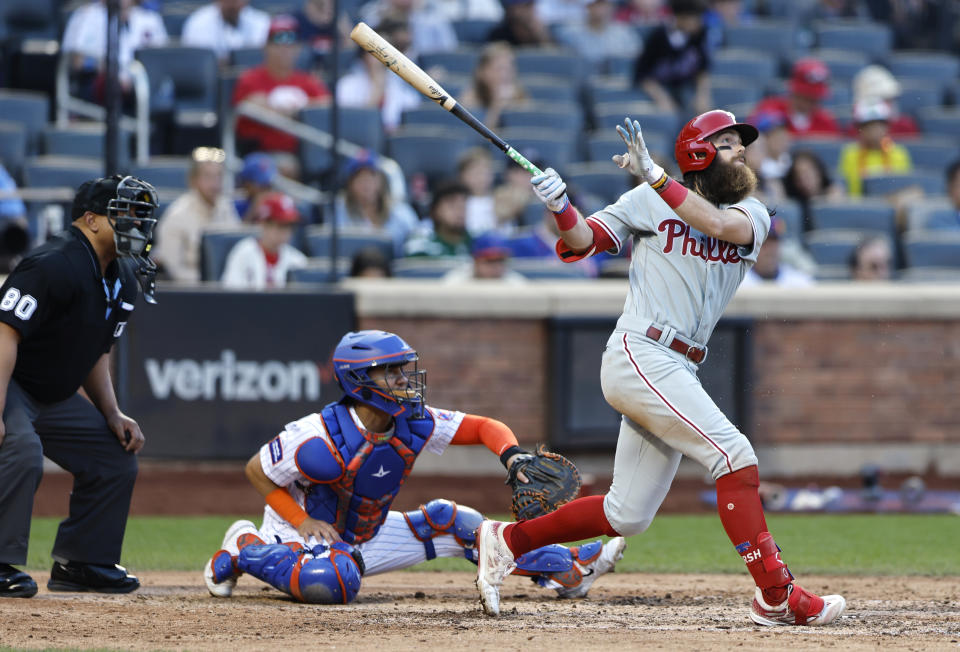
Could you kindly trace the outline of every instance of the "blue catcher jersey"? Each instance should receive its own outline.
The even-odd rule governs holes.
[[[358,544],[373,538],[386,517],[393,500],[421,451],[427,449],[437,454],[442,453],[458,428],[465,414],[427,407],[421,419],[396,417],[392,430],[386,433],[371,433],[365,430],[351,407],[340,401],[328,405],[318,414],[313,414],[287,425],[280,434],[261,448],[260,461],[265,473],[273,482],[288,489],[312,518],[332,523],[346,542]]]

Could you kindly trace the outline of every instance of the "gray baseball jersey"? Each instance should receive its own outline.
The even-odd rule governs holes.
[[[644,183],[622,195],[618,201],[588,218],[600,224],[613,240],[617,251],[629,240],[633,240],[633,252],[629,275],[630,287],[618,328],[634,332],[644,332],[651,321],[674,328],[679,333],[701,344],[706,344],[716,324],[749,268],[756,262],[756,256],[770,229],[770,218],[764,205],[754,197],[749,197],[729,207],[742,211],[753,223],[754,243],[750,246],[738,246],[707,237],[683,222],[649,185]]]

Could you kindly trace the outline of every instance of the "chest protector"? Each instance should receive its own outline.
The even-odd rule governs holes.
[[[332,523],[345,541],[352,544],[362,543],[372,538],[380,528],[398,491],[412,469],[415,459],[434,430],[434,419],[427,410],[420,419],[395,417],[393,435],[382,437],[359,429],[350,414],[348,407],[340,402],[325,407],[320,414],[332,442],[344,464],[345,470],[335,481],[312,484],[306,488],[306,510],[312,518]]]

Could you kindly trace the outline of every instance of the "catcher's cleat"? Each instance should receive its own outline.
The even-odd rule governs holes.
[[[503,529],[507,524],[502,522],[485,520],[477,530],[476,542],[478,554],[478,573],[476,584],[479,591],[481,604],[485,613],[491,616],[499,616],[500,588],[504,578],[512,572],[516,567],[513,554],[503,538]]]
[[[572,550],[577,564],[581,566],[582,580],[575,586],[562,588],[557,591],[560,598],[581,598],[586,596],[593,583],[601,576],[613,570],[616,562],[622,559],[626,544],[624,537],[615,537],[606,542],[592,559],[580,559],[582,548]]]
[[[821,626],[831,623],[843,613],[846,603],[841,595],[831,595],[820,597],[807,591],[795,583],[788,585],[788,598],[778,605],[774,606],[766,604],[761,590],[757,588],[750,615],[752,620],[758,624],[768,626],[791,625]]]
[[[251,544],[264,544],[256,527],[250,520],[238,520],[229,527],[222,542],[222,547],[206,564],[204,568],[204,580],[209,592],[216,597],[227,598],[231,596],[241,572],[236,568],[236,558],[241,548]]]

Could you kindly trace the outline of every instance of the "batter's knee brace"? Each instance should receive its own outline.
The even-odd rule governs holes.
[[[455,502],[444,499],[434,499],[418,509],[403,513],[404,517],[415,537],[423,543],[427,560],[434,559],[437,555],[432,539],[442,535],[452,535],[464,549],[464,555],[467,559],[476,563],[476,553],[475,546],[477,529],[483,521],[483,517],[477,510],[464,506],[458,506]]]
[[[362,559],[357,551],[347,544],[338,542],[329,547],[320,545],[308,550],[303,548],[295,549],[285,544],[251,545],[240,551],[237,564],[239,569],[252,575],[302,602],[320,604],[350,603],[356,596],[360,587],[363,570]]]

